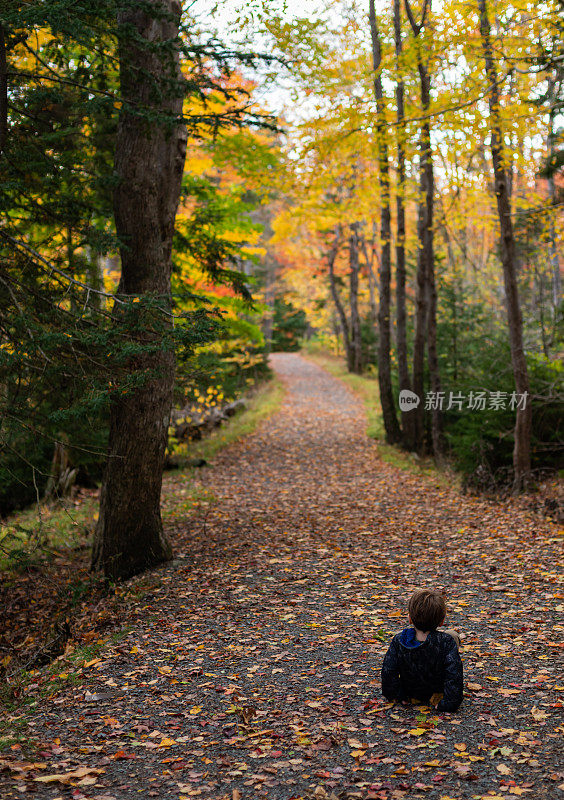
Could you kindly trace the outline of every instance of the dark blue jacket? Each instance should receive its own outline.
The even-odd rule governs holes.
[[[443,698],[437,706],[438,711],[454,712],[458,709],[463,699],[463,668],[457,645],[453,637],[446,633],[436,630],[429,633],[425,642],[417,642],[414,628],[407,628],[394,637],[384,659],[382,669],[382,693],[389,701],[396,701],[416,699],[426,704],[434,693],[443,693]]]

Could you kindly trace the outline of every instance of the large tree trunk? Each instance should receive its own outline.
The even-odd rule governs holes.
[[[417,63],[420,80],[420,93],[424,118],[421,129],[420,140],[420,191],[421,195],[418,218],[418,235],[419,241],[417,279],[417,310],[415,340],[414,344],[413,391],[423,398],[424,357],[425,339],[427,337],[427,347],[431,389],[437,398],[441,390],[436,343],[436,307],[437,303],[434,266],[433,218],[434,198],[434,176],[431,145],[430,124],[428,120],[431,81],[429,71],[424,63],[419,40],[417,41]],[[439,402],[434,402],[432,412],[432,437],[434,458],[440,458],[442,450],[441,421],[442,416]],[[405,0],[406,11],[414,36],[418,40],[424,27],[427,13],[431,5],[431,0],[424,0],[421,23],[417,24],[412,13],[409,0]],[[417,449],[422,449],[423,445],[424,428],[423,401],[415,411],[415,442]]]
[[[552,271],[552,298],[553,320],[553,338],[558,326],[560,309],[562,298],[562,287],[560,265],[558,250],[556,243],[556,233],[554,219],[554,212],[551,208],[549,227],[549,254]],[[555,145],[556,137],[554,129],[554,124],[557,113],[557,107],[555,103],[556,89],[556,80],[550,79],[547,93],[550,105],[547,140],[548,162],[550,169],[548,176],[548,189],[551,206],[556,206],[556,190],[552,164],[555,152]]]
[[[486,0],[477,0],[480,16],[480,29],[489,89],[489,100],[491,136],[491,146],[496,196],[501,237],[501,254],[503,269],[511,354],[516,392],[525,397],[525,407],[517,406],[513,457],[514,477],[513,489],[516,494],[528,485],[530,478],[530,443],[532,419],[532,409],[529,393],[529,381],[523,344],[522,321],[516,274],[516,256],[509,195],[508,190],[508,179],[505,167],[506,162],[501,124],[498,82],[490,35],[490,28]]]
[[[434,200],[434,177],[431,146],[430,127],[426,121],[423,126],[422,137],[427,154],[426,165],[426,197],[425,202],[426,208],[425,219],[428,227],[425,233],[424,245],[426,261],[428,296],[427,341],[428,361],[431,389],[437,399],[441,392],[441,385],[437,351],[437,297],[434,262],[434,239],[433,222]],[[440,460],[443,452],[442,421],[442,412],[440,402],[433,403],[431,427],[433,454],[436,460]],[[421,77],[422,85],[422,97],[425,96],[427,103],[424,107],[428,109],[430,101],[430,78],[425,68],[426,78],[426,90],[423,94],[423,77]]]
[[[186,150],[186,130],[181,122],[183,87],[176,44],[181,10],[176,0],[152,0],[138,10],[127,6],[118,12],[118,25],[121,93],[123,99],[116,144],[115,167],[118,183],[113,197],[116,229],[121,242],[121,275],[114,315],[118,326],[133,307],[128,301],[140,296],[150,298],[154,306],[144,314],[141,342],[154,347],[172,325],[170,280],[172,241]],[[110,409],[109,455],[101,494],[100,509],[93,554],[93,566],[102,570],[109,579],[123,579],[170,558],[173,550],[164,535],[160,511],[160,494],[175,371],[174,355],[169,348],[138,354],[128,363],[130,373],[143,379],[140,387],[124,392],[115,392]],[[144,118],[144,111],[155,117],[149,121]]]
[[[405,133],[404,82],[401,74],[402,66],[401,61],[402,45],[400,0],[394,0],[394,33],[397,76],[396,91],[397,149],[396,219],[396,339],[399,385],[400,391],[411,390],[411,384],[408,365],[407,338],[406,284],[405,237],[406,233],[405,210],[405,154],[404,141]],[[403,411],[401,415],[402,421],[402,437],[405,445],[413,441],[413,411]]]
[[[375,10],[374,0],[370,0],[369,17],[372,45],[374,80],[374,89],[377,111],[376,125],[378,140],[378,155],[381,215],[381,247],[378,324],[379,337],[378,346],[378,375],[381,406],[387,442],[394,443],[401,441],[401,433],[396,413],[392,388],[390,351],[391,343],[390,318],[391,248],[391,222],[388,148],[386,139],[387,131],[382,81],[380,69],[381,63],[381,45]]]
[[[361,374],[363,370],[361,326],[358,303],[359,273],[360,272],[357,231],[357,225],[356,223],[351,226],[351,232],[349,238],[349,265],[350,269],[349,276],[350,298],[350,334],[351,356],[349,370],[357,374]]]
[[[424,377],[428,298],[427,285],[427,251],[425,245],[427,240],[426,233],[428,225],[426,201],[420,200],[418,207],[418,219],[417,226],[419,242],[417,258],[415,311],[412,384],[413,391],[420,399],[419,405],[411,412],[413,416],[411,427],[412,440],[408,442],[409,448],[421,452],[424,448]],[[427,162],[429,154],[423,143],[423,134],[421,134],[420,155],[420,188],[423,199],[428,196],[427,180],[428,176]],[[419,32],[411,18],[409,3],[405,0],[406,9],[416,36]]]

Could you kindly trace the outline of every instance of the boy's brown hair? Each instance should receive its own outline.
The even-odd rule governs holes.
[[[424,589],[415,592],[410,598],[408,604],[408,610],[411,621],[416,628],[424,632],[434,630],[445,621],[446,613],[446,604],[443,596],[435,591]]]

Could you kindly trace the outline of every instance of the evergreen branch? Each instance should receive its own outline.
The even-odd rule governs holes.
[[[9,242],[17,248],[24,251],[39,263],[40,266],[49,271],[50,274],[55,274],[67,282],[69,286],[74,285],[79,287],[84,290],[90,291],[99,296],[113,300],[117,303],[126,305],[127,303],[114,294],[109,293],[99,289],[96,289],[73,277],[64,271],[58,268],[42,256],[34,249],[24,242],[15,239],[3,230],[0,230],[0,236]]]

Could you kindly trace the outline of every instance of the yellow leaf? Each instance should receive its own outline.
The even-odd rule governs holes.
[[[90,774],[101,774],[105,772],[105,769],[98,769],[85,767],[81,767],[66,773],[48,775],[36,777],[32,780],[36,782],[47,783],[54,783],[56,782],[65,784],[76,778],[83,778]]]
[[[193,706],[195,707],[191,708],[189,712],[191,715],[195,715],[200,713],[202,709],[202,708],[198,706]]]
[[[169,747],[176,744],[176,741],[172,739],[168,738],[163,738],[159,744],[158,747]]]
[[[457,750],[462,751],[466,750],[466,744],[464,743],[456,743],[454,746]]]
[[[488,795],[483,795],[481,796],[481,800],[505,800],[505,797],[501,795],[495,794],[486,794]]]
[[[348,745],[352,748],[359,749],[363,749],[361,748],[365,747],[361,742],[356,739],[350,737],[347,741]]]
[[[427,730],[423,728],[416,728],[409,730],[408,734],[415,736],[419,736],[424,734],[428,731]]]

